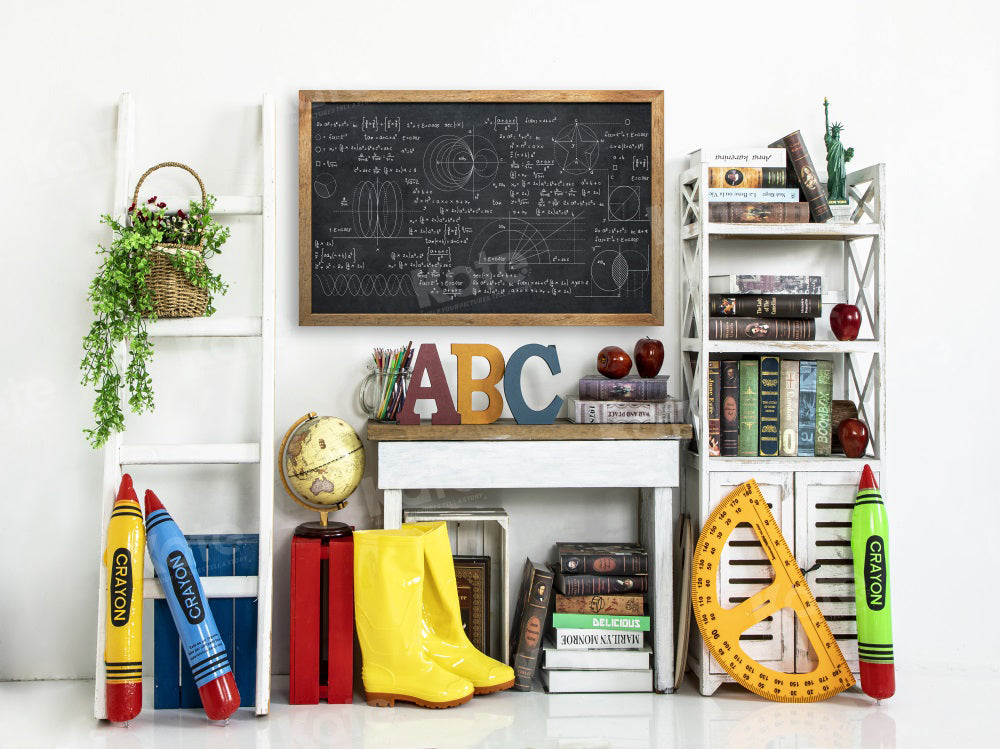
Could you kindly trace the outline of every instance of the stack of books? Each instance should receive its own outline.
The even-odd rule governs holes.
[[[608,424],[619,423],[684,423],[687,410],[687,401],[669,396],[667,390],[668,374],[645,379],[632,375],[618,379],[610,379],[602,375],[596,374],[583,377],[579,382],[579,398],[567,398],[567,416],[570,421],[576,423]]]
[[[774,340],[799,341],[816,340],[816,319],[822,315],[822,278],[817,276],[732,275],[728,276],[711,276],[709,282],[709,311],[708,332],[710,340]]]
[[[648,585],[648,559],[645,549],[635,544],[557,543],[558,563],[553,566],[556,595],[555,607],[544,652],[542,680],[549,692],[650,692],[653,687],[650,647],[644,644],[644,633],[650,630],[650,618],[646,613],[645,595]]]

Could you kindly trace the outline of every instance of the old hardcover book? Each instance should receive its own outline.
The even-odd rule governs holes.
[[[805,202],[786,203],[782,202],[711,202],[709,206],[709,221],[719,223],[809,223],[809,204]]]
[[[779,148],[725,149],[711,148],[699,149],[688,154],[689,160],[689,167],[696,167],[704,164],[708,166],[743,167],[751,166],[762,167],[786,167],[786,151],[783,146]]]
[[[708,366],[707,399],[709,439],[708,444],[708,455],[713,456],[719,456],[721,449],[721,429],[720,406],[721,376],[720,361],[716,359],[709,359]]]
[[[561,613],[557,612],[552,615],[552,626],[556,629],[590,629],[616,631],[649,631],[650,625],[650,616],[630,616],[601,614],[597,615],[573,613]]]
[[[815,319],[760,318],[740,317],[727,318],[717,317],[708,319],[709,340],[776,340],[799,341],[814,340],[816,332]]]
[[[779,426],[780,442],[779,455],[784,456],[796,456],[798,448],[798,420],[799,416],[798,399],[800,373],[798,360],[782,360],[780,364],[780,384],[779,391],[780,409]]]
[[[668,399],[667,387],[669,375],[659,375],[653,378],[643,378],[633,375],[618,379],[610,379],[601,375],[584,376],[579,381],[579,400],[614,401],[632,401],[661,402]]]
[[[799,130],[795,131],[781,140],[771,144],[771,147],[785,147],[787,151],[787,165],[794,173],[804,198],[808,201],[812,217],[815,222],[825,222],[832,218],[832,213],[829,206],[825,189],[819,178],[803,139]]]
[[[532,681],[537,668],[540,645],[542,641],[553,582],[552,572],[545,566],[526,560],[523,570],[521,586],[516,605],[511,637],[510,662],[515,671],[515,680],[514,689],[520,691],[531,691]]]
[[[571,575],[555,570],[555,587],[558,592],[568,596],[583,595],[633,593],[643,593],[647,591],[648,579],[646,575],[619,576],[612,576],[585,574]]]
[[[707,198],[709,203],[716,202],[739,202],[762,203],[770,202],[787,203],[800,203],[800,190],[796,188],[713,188],[709,187],[707,191]]]
[[[602,670],[615,669],[632,670],[649,668],[652,649],[648,646],[632,650],[617,649],[599,650],[583,650],[559,649],[554,644],[554,640],[549,640],[544,647],[544,661],[543,665],[545,669],[577,669]]]
[[[786,187],[786,167],[769,167],[717,166],[708,168],[709,187],[725,189],[730,188],[781,188]]]
[[[549,693],[603,693],[626,692],[653,692],[653,672],[651,668],[642,670],[543,670],[541,677],[543,683]]]
[[[779,455],[779,431],[780,361],[777,356],[765,355],[760,357],[759,368],[760,373],[759,396],[759,454],[763,457],[773,457]]]
[[[667,400],[660,402],[641,402],[582,400],[575,398],[567,398],[567,417],[571,422],[600,424],[619,423],[685,423],[689,401],[668,396]]]
[[[491,655],[490,640],[490,556],[454,555],[454,564],[461,619],[467,636],[475,648],[487,655]]]
[[[648,573],[648,557],[645,548],[635,543],[586,543],[556,542],[556,549],[560,570],[567,574],[628,575]]]
[[[591,595],[569,596],[557,594],[554,608],[555,612],[564,613],[606,614],[642,615],[645,613],[644,598],[641,594],[629,595]]]
[[[801,361],[799,368],[799,406],[798,429],[798,456],[811,457],[815,455],[816,412],[817,378],[817,361]]]
[[[822,312],[821,295],[777,294],[766,295],[746,294],[735,295],[719,294],[710,294],[709,303],[709,315],[717,317],[763,317],[786,318],[819,318]]]
[[[822,276],[729,274],[731,275],[712,275],[709,279],[709,292],[724,294],[789,294],[818,295],[822,293]]]
[[[739,409],[739,446],[738,455],[744,457],[757,457],[759,453],[758,437],[759,391],[759,361],[746,359],[739,362],[739,386],[740,390]]]
[[[822,457],[830,456],[832,444],[832,396],[833,374],[833,361],[819,360],[817,364],[816,379],[816,422],[814,455]]]
[[[613,631],[582,629],[553,629],[553,638],[556,648],[562,650],[619,649],[635,649],[643,647],[643,633],[635,631]]]
[[[739,360],[726,360],[721,362],[721,457],[736,457],[739,452]]]

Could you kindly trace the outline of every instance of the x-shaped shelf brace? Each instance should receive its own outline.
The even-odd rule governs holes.
[[[703,235],[698,235],[695,239],[682,242],[681,250],[682,268],[684,275],[685,292],[683,296],[684,304],[681,318],[682,324],[682,337],[688,337],[688,331],[692,331],[692,337],[701,337],[701,324],[698,312],[702,304],[701,273],[700,263],[703,245]]]
[[[855,365],[855,355],[849,355],[845,357],[850,381],[858,398],[858,416],[872,429],[871,442],[873,446],[879,444],[878,432],[881,428],[881,424],[871,419],[868,408],[868,401],[874,399],[877,379],[877,373],[880,362],[880,355],[876,353],[871,356],[863,387],[859,385],[858,371]],[[878,416],[878,404],[874,402],[873,406],[876,410]]]
[[[688,395],[688,405],[696,443],[700,441],[702,386],[704,379],[704,362],[707,357],[703,352],[682,352],[681,363],[682,374]],[[696,361],[696,365],[692,369],[692,355]]]
[[[875,209],[874,200],[876,192],[877,180],[873,178],[868,184],[863,194],[859,190],[863,183],[848,188],[849,197],[853,197],[857,203],[856,207],[851,216],[851,221],[857,224],[863,215],[873,222],[877,223],[878,219]]]
[[[700,220],[701,213],[699,205],[701,188],[700,181],[700,177],[682,185],[682,210],[681,225],[685,226],[689,224],[696,223]]]
[[[858,263],[859,258],[863,253],[857,244],[857,240],[847,240],[848,254],[849,263],[858,286],[858,290],[854,302],[859,309],[863,308],[874,336],[878,336],[876,314],[869,303],[867,290],[870,284],[874,287],[873,279],[880,250],[880,242],[878,237],[873,237],[871,241],[862,270]],[[877,294],[877,289],[872,289]]]

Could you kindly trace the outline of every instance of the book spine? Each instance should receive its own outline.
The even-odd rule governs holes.
[[[716,166],[727,167],[776,167],[785,168],[787,164],[787,153],[782,143],[781,147],[730,150],[710,149],[702,149],[689,153],[689,167],[699,166],[703,164],[710,167]]]
[[[764,355],[760,357],[759,366],[760,379],[759,390],[759,454],[763,457],[770,457],[777,456],[779,451],[779,427],[780,361],[777,356]]]
[[[787,160],[794,172],[799,186],[810,206],[810,210],[813,220],[820,223],[828,221],[832,216],[823,184],[819,180],[818,175],[800,132],[795,131],[771,146],[776,147],[783,143],[787,151]]]
[[[720,407],[721,374],[720,361],[716,359],[709,359],[708,366],[707,399],[708,413],[709,443],[708,452],[709,456],[719,456],[721,452],[721,430]]]
[[[764,203],[768,202],[791,203],[797,203],[801,200],[799,188],[709,188],[707,191],[708,202],[741,202]]]
[[[809,204],[805,202],[711,202],[709,206],[709,221],[720,223],[807,223],[809,219]]]
[[[801,295],[803,294],[740,295],[710,294],[709,305],[709,316],[808,318],[816,318],[821,316],[822,308],[822,298],[820,294]]]
[[[833,361],[819,360],[817,364],[816,381],[816,403],[815,456],[826,457],[831,455],[832,437],[832,396],[833,374]]]
[[[517,634],[517,650],[512,662],[515,673],[514,689],[520,691],[531,691],[533,678],[538,664],[538,655],[543,636],[553,579],[552,574],[532,566],[530,583],[519,624],[519,630]]]
[[[581,400],[632,402],[637,401],[660,402],[665,401],[668,397],[668,381],[666,377],[645,379],[641,378],[617,379],[610,379],[603,377],[586,377],[579,380],[579,396]]]
[[[759,391],[759,362],[754,360],[741,360],[739,366],[740,393],[739,412],[739,456],[750,457],[757,457],[759,453],[758,437]]]
[[[629,553],[625,552],[605,553],[598,552],[586,553],[573,552],[575,553],[559,553],[559,563],[561,571],[565,574],[624,575],[646,574],[648,570],[648,558],[645,552]]]
[[[648,631],[650,626],[650,616],[632,616],[598,615],[571,613],[561,613],[557,612],[552,615],[552,626],[556,628],[585,629],[591,629],[613,631]]]
[[[817,373],[817,361],[801,361],[799,372],[799,405],[798,428],[798,456],[813,457],[815,453]]]
[[[555,611],[561,613],[602,614],[619,614],[635,616],[642,616],[645,612],[643,595],[614,595],[568,596],[556,594]]]
[[[688,401],[674,398],[662,402],[595,401],[569,398],[567,414],[571,421],[578,423],[609,424],[614,423],[684,423]]]
[[[784,275],[737,275],[731,277],[731,287],[732,293],[750,294],[822,294],[822,276]]]
[[[556,581],[559,592],[565,595],[590,595],[646,592],[648,583],[646,576],[608,576],[586,575],[560,575]]]
[[[715,317],[708,320],[709,340],[776,340],[799,341],[814,340],[816,328],[815,319],[750,318],[743,317],[725,318]]]
[[[597,630],[556,629],[554,636],[556,649],[584,650],[589,649],[639,649],[643,647],[643,633],[630,631],[612,632]]]
[[[799,415],[798,400],[800,373],[798,360],[782,360],[780,364],[780,386],[779,390],[780,406],[780,444],[779,455],[784,456],[796,456],[798,449],[798,423]]]
[[[786,169],[782,167],[732,167],[719,166],[708,168],[709,188],[731,189],[736,188],[786,188]]]
[[[728,361],[721,362],[721,457],[734,457],[738,455],[739,449],[739,400],[740,396],[739,379],[739,361]]]

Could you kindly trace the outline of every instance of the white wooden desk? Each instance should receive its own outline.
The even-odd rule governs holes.
[[[402,491],[408,489],[453,489],[631,487],[639,488],[640,538],[650,557],[649,600],[652,628],[655,691],[674,691],[673,530],[674,507],[679,507],[679,440],[691,438],[690,425],[577,425],[564,420],[545,426],[518,425],[506,419],[489,425],[409,426],[368,422],[368,438],[376,443],[378,487],[383,490],[384,528],[399,528],[402,520]]]

